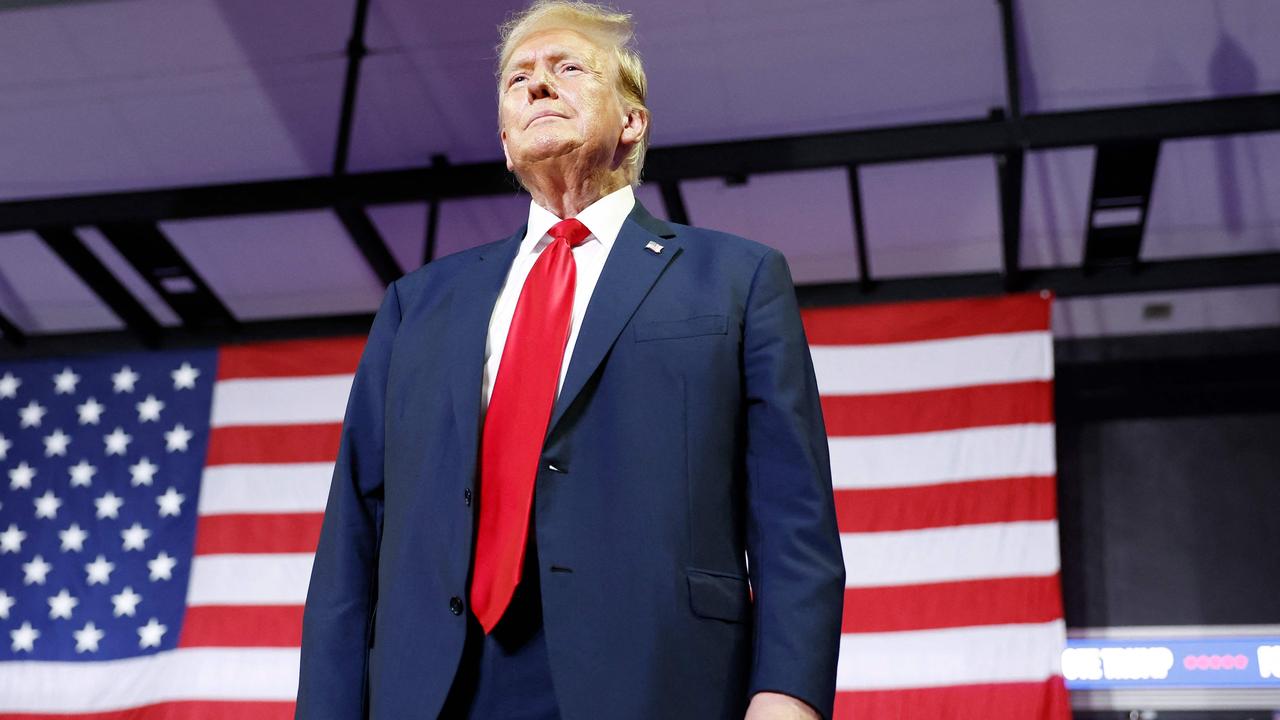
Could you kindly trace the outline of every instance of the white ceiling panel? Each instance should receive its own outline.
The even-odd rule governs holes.
[[[45,333],[122,329],[123,324],[35,233],[0,233],[0,311],[24,332]]]
[[[402,270],[408,272],[422,265],[425,236],[427,206],[426,202],[408,202],[373,206],[366,208],[370,218]]]
[[[999,271],[1001,266],[999,206],[995,164],[990,156],[868,166],[861,169],[864,215],[871,276],[877,278]]]
[[[333,212],[323,211],[165,222],[160,227],[236,318],[246,320],[351,313],[373,312],[378,306],[385,291]]]
[[[509,195],[451,200],[441,206],[437,229],[436,257],[441,257],[466,249],[509,237],[527,222],[530,200],[528,194],[513,192]]]
[[[1020,66],[1025,110],[1043,112],[1097,106],[1183,100],[1280,90],[1280,7],[1272,0],[1074,0],[1022,0],[1017,3],[1024,60]]]
[[[1087,213],[1089,205],[1095,152],[1092,148],[1074,148],[1066,150],[1028,153],[1025,160],[1022,230],[1022,250],[1021,265],[1028,268],[1079,266],[1083,261]]]
[[[1280,166],[1280,133],[1262,134],[1166,142],[1161,147],[1141,257],[1150,260],[1209,255],[1226,255],[1280,251],[1280,181],[1275,172]]]
[[[685,204],[693,224],[736,234],[778,249],[786,255],[795,283],[800,284],[851,280],[858,274],[847,174],[842,170],[819,170],[815,171],[753,175],[744,185],[729,184],[718,178],[681,183]]]
[[[350,10],[318,9],[296,0],[277,3],[265,11],[261,3],[154,0],[131,0],[47,6],[0,13],[0,168],[0,198],[46,196],[324,173],[331,165],[345,63],[340,51],[350,22]],[[305,25],[296,20],[305,11]]]
[[[669,215],[661,195],[660,189],[657,185],[650,183],[642,183],[639,187],[634,189],[634,193],[637,200],[654,217],[665,220],[669,220]]]
[[[996,3],[939,3],[932,0],[800,0],[793,2],[755,2],[747,9],[738,0],[662,0],[637,7],[638,42],[648,68],[656,145],[695,142],[985,116],[989,108],[1003,103],[1000,31]]]

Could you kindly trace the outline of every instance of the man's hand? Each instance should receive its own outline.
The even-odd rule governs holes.
[[[771,692],[759,692],[753,696],[744,720],[821,720],[820,715],[806,703],[793,697],[783,694]]]

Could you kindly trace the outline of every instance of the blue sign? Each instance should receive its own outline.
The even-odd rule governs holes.
[[[1069,690],[1169,687],[1189,687],[1280,688],[1280,637],[1168,639],[1155,638],[1106,640],[1087,638],[1069,639],[1062,657],[1062,670]]]

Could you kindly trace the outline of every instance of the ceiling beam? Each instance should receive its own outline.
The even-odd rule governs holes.
[[[346,48],[347,61],[337,138],[335,144],[332,172],[336,175],[345,174],[348,162],[351,136],[356,108],[357,93],[360,77],[361,62],[368,52],[364,37],[369,4],[368,0],[356,0],[355,13],[350,36]]]
[[[1183,259],[1143,263],[1136,272],[1128,267],[1101,267],[1089,273],[1079,266],[1024,270],[1025,290],[1050,290],[1060,297],[1078,297],[1125,293],[1165,291],[1280,283],[1280,253]],[[873,290],[866,292],[858,282],[800,286],[796,290],[802,306],[854,305],[898,301],[1004,295],[1004,275],[999,272],[975,274],[880,279],[873,282]],[[167,328],[153,347],[176,348],[264,340],[367,334],[373,318],[372,313],[244,322],[233,328],[219,327],[197,333],[189,328]],[[26,346],[11,349],[0,345],[0,359],[136,349],[140,346],[137,335],[125,332],[95,332],[28,336]]]
[[[343,202],[335,208],[335,212],[369,265],[384,287],[389,285],[403,275],[403,271],[388,248],[365,208]]]
[[[27,339],[26,334],[13,322],[0,312],[0,332],[3,336],[5,343],[12,347],[19,348],[25,346]]]
[[[157,347],[163,332],[162,327],[137,299],[83,243],[71,227],[43,227],[38,232],[39,236],[62,260],[114,313],[128,327],[128,332],[146,348]]]
[[[1087,269],[1106,264],[1132,264],[1138,262],[1150,204],[1161,142],[1154,140],[1101,143],[1098,147],[1095,158],[1084,252],[1084,264]]]
[[[1110,266],[1088,269],[1080,267],[1024,268],[1021,275],[1021,289],[1026,291],[1047,290],[1059,297],[1073,297],[1273,284],[1280,283],[1280,253],[1260,253],[1245,255],[1200,257],[1148,262],[1136,267]],[[802,304],[818,306],[1000,295],[1006,293],[1004,273],[951,274],[876,280],[872,292],[863,292],[857,283],[838,283],[800,286],[797,290]]]
[[[850,204],[852,225],[858,269],[858,282],[860,289],[864,292],[870,292],[873,287],[867,242],[863,209],[863,198],[861,189],[859,167],[851,164],[847,169],[847,176],[850,195]]]
[[[679,183],[675,181],[659,182],[659,187],[667,217],[671,222],[684,225],[690,225],[689,215]]]
[[[1280,93],[1261,95],[963,121],[656,148],[648,152],[644,178],[657,184],[687,179],[791,171],[900,161],[1091,145],[1113,140],[1185,138],[1280,130]],[[513,194],[519,188],[501,161],[340,175],[0,202],[0,232],[26,231],[44,225],[92,225],[121,220],[165,220],[324,209],[347,203],[359,205],[422,201],[424,197],[453,198]]]
[[[235,318],[204,280],[177,250],[157,224],[145,222],[104,223],[99,229],[103,235],[186,325],[195,328],[219,324],[235,325]]]

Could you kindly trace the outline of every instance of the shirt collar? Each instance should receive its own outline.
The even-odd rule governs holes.
[[[607,249],[611,247],[627,217],[635,205],[634,192],[629,184],[600,198],[579,213],[576,218],[592,232],[590,238],[595,238]],[[526,234],[521,244],[520,252],[540,252],[546,244],[543,240],[549,241],[547,232],[562,219],[531,200]]]

